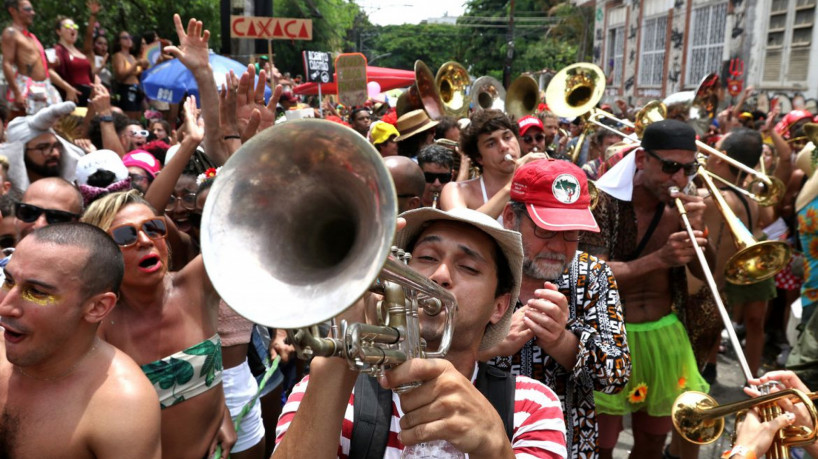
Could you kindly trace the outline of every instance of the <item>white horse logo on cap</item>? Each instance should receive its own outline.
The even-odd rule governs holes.
[[[580,195],[580,185],[578,179],[570,174],[561,174],[553,181],[552,188],[552,192],[555,198],[560,202],[566,204],[571,204],[577,201]]]

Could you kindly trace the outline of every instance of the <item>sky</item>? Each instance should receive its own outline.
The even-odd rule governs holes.
[[[430,18],[443,17],[447,12],[449,16],[458,16],[463,13],[466,0],[355,0],[368,15],[371,22],[376,25],[417,24],[426,19]]]

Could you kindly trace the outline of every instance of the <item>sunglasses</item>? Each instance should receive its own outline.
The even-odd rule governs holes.
[[[71,30],[78,30],[79,28],[79,26],[77,24],[73,23],[67,23],[62,25],[63,28]]]
[[[130,134],[133,136],[144,137],[148,137],[149,133],[149,131],[145,130],[135,130],[130,132]]]
[[[167,227],[164,218],[160,217],[153,217],[143,221],[137,225],[131,224],[121,225],[110,229],[109,233],[116,244],[123,248],[133,245],[138,241],[138,235],[140,230],[152,240],[156,240],[165,238],[167,231]]]
[[[533,137],[529,135],[526,135],[521,138],[524,142],[529,144],[535,141],[538,143],[543,142],[545,139],[545,135],[541,133],[539,134],[538,134]]]
[[[20,10],[26,12],[26,13],[30,13],[34,11],[33,7],[29,6],[28,7],[24,7],[20,8]]]
[[[123,35],[118,38],[123,39],[131,40],[133,38],[129,35]]]
[[[451,181],[451,173],[440,173],[424,172],[425,179],[426,183],[434,183],[437,179],[441,184],[445,184]]]
[[[662,172],[672,175],[681,170],[683,170],[685,176],[691,176],[695,174],[700,165],[697,161],[690,163],[685,163],[685,164],[669,160],[662,158],[650,150],[644,149],[647,154],[661,162],[662,166]]]
[[[42,208],[33,205],[22,203],[15,203],[15,217],[26,223],[34,223],[44,212],[48,224],[62,223],[76,221],[79,217],[79,215],[69,212],[59,210]]]

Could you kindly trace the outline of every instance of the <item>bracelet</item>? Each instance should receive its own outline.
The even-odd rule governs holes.
[[[727,459],[731,458],[735,456],[740,456],[746,459],[757,459],[757,457],[754,450],[742,445],[734,445],[731,449],[724,452],[721,456],[722,459]]]
[[[102,122],[113,122],[114,120],[113,116],[111,115],[100,115],[99,117],[99,121]]]
[[[223,140],[227,140],[236,139],[240,140],[242,136],[238,135],[227,135],[223,137]]]

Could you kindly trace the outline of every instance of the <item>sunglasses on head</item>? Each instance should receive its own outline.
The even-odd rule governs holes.
[[[48,224],[62,223],[76,221],[79,217],[79,215],[69,212],[52,209],[46,209],[33,205],[22,203],[15,203],[15,217],[26,223],[33,223],[44,213]]]
[[[659,156],[651,150],[643,149],[646,153],[661,162],[662,168],[662,172],[672,175],[681,170],[683,170],[685,176],[691,176],[695,174],[699,167],[699,163],[695,161],[691,163],[681,163],[674,161],[665,159]]]
[[[425,179],[426,183],[434,183],[437,179],[441,184],[445,184],[451,181],[451,173],[440,173],[424,172]]]
[[[137,225],[131,224],[125,224],[110,229],[109,233],[116,244],[123,248],[133,245],[138,241],[138,235],[140,230],[151,239],[155,240],[164,238],[167,233],[167,227],[164,218],[160,217],[153,217],[143,221]]]
[[[523,136],[522,139],[525,143],[529,143],[529,144],[535,141],[539,143],[544,141],[545,139],[545,135],[541,133],[534,136],[526,135]]]

